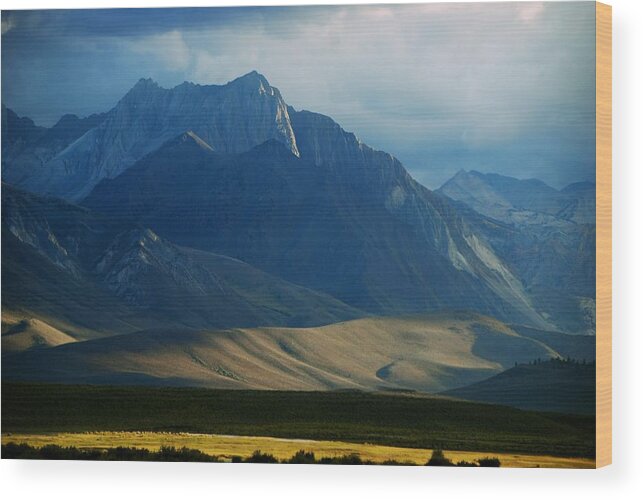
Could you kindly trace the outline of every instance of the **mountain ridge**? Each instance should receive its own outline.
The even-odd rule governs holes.
[[[520,179],[493,173],[484,173],[474,170],[468,171],[460,170],[437,190],[453,199],[466,203],[481,213],[512,224],[531,223],[539,223],[542,218],[538,219],[530,214],[544,214],[555,219],[577,223],[595,223],[595,184],[586,182],[571,183],[559,191],[538,179]]]
[[[129,222],[116,223],[100,215],[62,200],[34,195],[3,185],[2,195],[3,267],[7,277],[2,281],[2,301],[3,315],[9,311],[25,320],[38,319],[68,334],[76,329],[86,337],[125,333],[164,324],[197,327],[219,327],[272,325],[311,326],[364,316],[362,312],[320,292],[299,286],[263,272],[243,262],[223,256],[181,247],[159,237],[148,228]]]
[[[66,148],[61,155],[74,157],[55,168],[46,167],[40,179],[22,188],[49,191],[52,169],[60,190],[54,194],[75,199],[115,223],[149,227],[168,243],[233,257],[289,282],[328,294],[353,307],[374,314],[408,313],[460,306],[537,328],[579,331],[591,326],[591,276],[582,276],[592,237],[591,230],[556,215],[515,208],[506,196],[497,204],[512,217],[508,219],[449,196],[444,190],[432,191],[417,183],[393,155],[371,148],[327,116],[287,106],[279,91],[255,70],[224,85],[204,86],[187,82],[166,90],[151,79],[141,79],[98,124]],[[549,194],[557,191],[536,180],[522,181],[501,176],[490,176],[494,188],[527,184]],[[571,293],[552,290],[552,281],[563,268]],[[243,133],[226,146],[224,131]],[[487,174],[460,172],[480,180]],[[86,160],[93,166],[85,172],[80,164]],[[576,186],[568,190],[587,192],[587,186]],[[578,214],[581,202],[568,210]]]
[[[5,170],[5,179],[27,190],[43,194],[50,194],[74,201],[84,198],[100,180],[116,176],[145,155],[155,150],[168,140],[191,129],[216,151],[239,153],[271,138],[282,141],[295,155],[299,155],[295,137],[290,124],[287,107],[278,89],[269,85],[264,77],[254,71],[224,85],[198,85],[185,83],[166,90],[150,79],[140,79],[106,116],[104,120],[41,166],[37,175],[23,176],[25,167],[17,171],[9,164]]]
[[[519,282],[494,254],[482,235],[469,226],[446,197],[433,193],[416,183],[393,156],[362,149],[348,161],[316,164],[304,148],[298,158],[277,141],[268,141],[248,151],[233,156],[195,149],[190,155],[170,141],[156,152],[147,156],[118,177],[101,182],[82,204],[115,220],[132,220],[151,227],[165,237],[182,245],[232,256],[293,282],[324,291],[355,307],[379,314],[398,311],[417,312],[425,308],[456,307],[463,299],[473,309],[521,319],[540,326],[547,326],[547,322],[530,308],[529,301]],[[497,296],[502,306],[480,297]],[[404,241],[408,249],[400,249],[393,241]]]

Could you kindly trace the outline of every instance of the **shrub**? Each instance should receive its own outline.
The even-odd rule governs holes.
[[[499,467],[502,465],[501,464],[500,460],[496,457],[485,457],[478,460],[477,461],[480,467]]]
[[[218,457],[213,456],[206,454],[199,450],[183,447],[179,449],[169,446],[163,446],[153,457],[154,460],[170,462],[219,462]]]
[[[119,446],[119,447],[108,449],[105,453],[104,460],[115,461],[146,461],[151,460],[151,452],[146,449],[139,449]]]
[[[396,460],[393,459],[389,459],[381,463],[381,465],[390,466],[414,466],[417,465],[413,462],[408,461],[400,462]]]
[[[431,458],[429,460],[426,465],[429,466],[452,466],[454,465],[451,460],[445,457],[443,451],[440,449],[435,449],[432,454]]]
[[[11,442],[6,444],[2,445],[2,459],[35,459],[39,458],[38,454],[38,450],[24,443],[19,444]]]
[[[252,455],[245,460],[245,462],[252,463],[278,463],[277,458],[273,456],[275,455],[263,453],[259,450],[255,450]]]
[[[206,454],[196,449],[185,448],[163,447],[157,452],[137,448],[121,447],[110,448],[106,450],[90,449],[86,450],[73,447],[63,447],[56,445],[48,445],[38,448],[25,444],[19,444],[10,443],[2,446],[2,458],[42,459],[47,460],[96,460],[119,461],[158,461],[181,462],[219,462],[218,457]]]
[[[292,464],[316,464],[315,454],[312,452],[308,452],[304,450],[299,450],[288,460],[285,462]]]

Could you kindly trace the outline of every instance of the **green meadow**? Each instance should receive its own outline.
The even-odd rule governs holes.
[[[39,435],[60,433],[115,432],[187,433],[320,440],[407,448],[555,456],[564,457],[594,458],[595,428],[594,417],[518,410],[513,408],[409,393],[253,391],[182,388],[95,386],[39,384],[2,382],[2,422],[3,444],[12,434]]]

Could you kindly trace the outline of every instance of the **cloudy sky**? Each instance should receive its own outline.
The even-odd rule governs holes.
[[[522,178],[537,177],[559,188],[570,182],[594,179],[595,66],[593,2],[549,3],[502,3],[250,8],[45,11],[4,11],[2,19],[2,100],[6,105],[48,127],[67,112],[82,116],[110,109],[140,77],[151,77],[167,88],[186,81],[222,84],[254,69],[265,75],[272,85],[279,88],[287,102],[297,108],[326,113],[370,145],[394,154],[424,184],[434,189],[460,169],[502,173]]]

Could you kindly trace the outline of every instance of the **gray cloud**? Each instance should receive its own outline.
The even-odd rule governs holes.
[[[157,10],[127,14],[120,11],[89,11],[71,14],[42,12],[8,17],[19,26],[31,26],[31,37],[15,28],[3,36],[3,99],[22,113],[50,123],[63,112],[89,113],[111,106],[141,76],[151,76],[167,87],[189,79],[201,83],[223,83],[254,68],[263,73],[293,106],[326,113],[368,143],[398,156],[419,180],[434,188],[460,168],[495,171],[521,177],[538,177],[554,185],[594,178],[594,4],[590,2],[556,3],[526,3],[440,4],[192,10]]]

